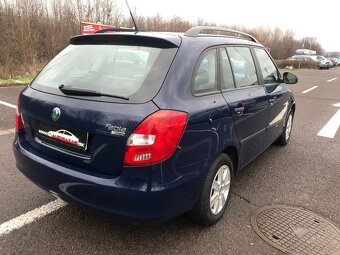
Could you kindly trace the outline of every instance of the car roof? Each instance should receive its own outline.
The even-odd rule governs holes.
[[[133,44],[144,43],[166,48],[169,47],[179,47],[184,40],[190,42],[201,42],[206,45],[233,44],[253,45],[263,47],[262,45],[258,43],[254,37],[238,31],[228,30],[243,35],[247,35],[244,37],[234,36],[217,34],[213,34],[187,33],[200,27],[194,27],[185,33],[173,32],[143,32],[135,31],[133,32],[105,31],[105,33],[97,33],[89,35],[82,35],[73,37],[69,40],[71,44],[90,44],[95,43],[101,41],[111,41],[119,38],[121,42],[119,43],[124,44],[124,42]],[[225,31],[222,27],[220,31]],[[204,28],[210,28],[208,27],[201,27]]]

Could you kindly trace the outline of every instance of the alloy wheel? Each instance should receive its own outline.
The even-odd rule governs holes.
[[[210,193],[210,209],[213,214],[216,215],[223,209],[226,203],[229,194],[230,188],[231,177],[230,168],[226,165],[222,165],[217,172],[213,180]]]
[[[290,114],[287,121],[286,125],[285,138],[287,141],[290,137],[290,136],[292,128],[292,114]]]

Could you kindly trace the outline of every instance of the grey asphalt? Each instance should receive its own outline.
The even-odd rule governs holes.
[[[236,177],[231,200],[223,219],[216,225],[206,228],[195,225],[185,215],[159,226],[149,227],[124,224],[93,211],[69,205],[31,224],[0,237],[0,254],[233,254],[237,255],[270,254],[283,254],[260,239],[250,227],[250,214],[259,207],[270,204],[285,204],[303,207],[331,220],[340,227],[340,130],[333,139],[316,136],[319,131],[335,113],[339,109],[332,105],[340,102],[340,67],[329,70],[301,71],[292,71],[299,76],[299,84],[289,86],[295,95],[297,107],[291,141],[286,147],[273,145],[250,164]],[[54,200],[51,195],[41,190],[29,181],[17,171],[11,149],[14,134],[0,136],[0,224]],[[15,110],[4,106],[0,106],[0,131],[13,127]],[[0,100],[15,104],[21,87],[0,88]],[[319,87],[306,94],[300,92],[314,86]],[[326,81],[335,77],[339,79],[328,83]]]

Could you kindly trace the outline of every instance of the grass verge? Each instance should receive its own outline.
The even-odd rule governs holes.
[[[19,76],[11,78],[6,78],[0,77],[0,87],[11,86],[17,86],[26,85],[30,83],[33,79],[33,76],[29,75],[24,75],[26,76]]]

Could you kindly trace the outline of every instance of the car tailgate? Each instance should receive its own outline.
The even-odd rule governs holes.
[[[24,123],[25,131],[22,135],[21,142],[27,146],[33,151],[37,151],[41,155],[45,155],[49,158],[55,159],[66,164],[74,166],[81,171],[92,171],[115,176],[119,175],[123,167],[126,142],[129,136],[141,121],[150,114],[158,110],[152,101],[142,104],[123,104],[86,100],[69,97],[65,101],[65,97],[37,91],[29,87],[21,94],[19,101],[19,108]],[[53,109],[57,108],[60,110],[59,114]]]

